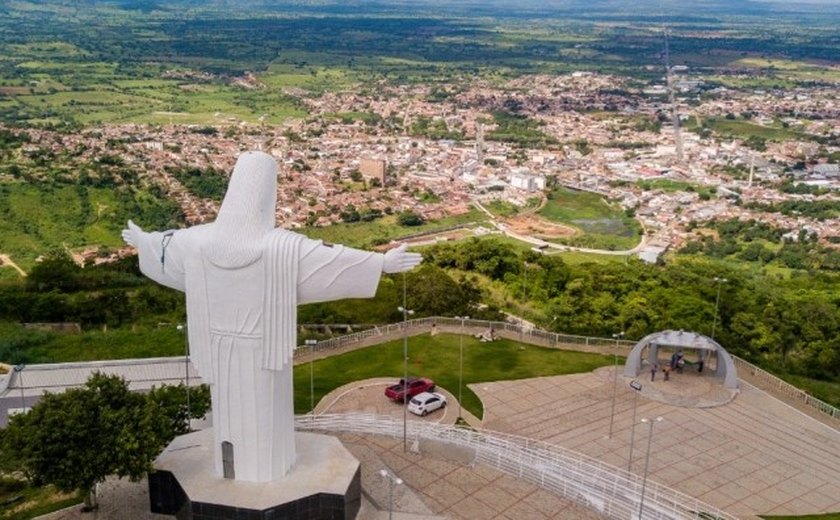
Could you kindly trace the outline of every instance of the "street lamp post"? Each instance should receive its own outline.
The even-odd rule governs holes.
[[[620,339],[624,337],[625,333],[626,332],[622,331],[611,335],[615,339],[614,362],[614,370],[613,387],[611,411],[610,423],[608,436],[611,440],[613,429],[615,405],[616,403],[618,365],[617,358],[617,352]]]
[[[310,363],[309,362],[310,374],[310,414],[314,416],[314,348],[318,341],[314,339],[306,339],[305,342],[309,349]]]
[[[459,319],[461,322],[461,331],[459,345],[459,374],[458,397],[459,410],[458,415],[458,419],[462,418],[462,393],[463,371],[463,339],[465,328],[465,320],[469,319],[469,316],[455,316],[455,319]]]
[[[713,326],[711,335],[711,339],[714,339],[716,330],[716,326],[718,318],[720,297],[722,284],[728,282],[727,278],[714,277],[714,281],[718,284],[716,300],[715,309],[713,320]]]
[[[402,485],[403,483],[402,479],[390,473],[386,469],[380,470],[380,475],[385,479],[389,480],[389,520],[392,520],[393,516],[393,493],[394,485]]]
[[[663,417],[657,417],[653,419],[644,418],[640,421],[649,425],[649,433],[645,463],[643,476],[642,487],[640,497],[639,515],[638,519],[642,520],[643,509],[644,505],[644,497],[646,485],[646,482],[649,465],[650,450],[651,446],[654,424],[662,421]]]
[[[189,343],[186,325],[178,324],[176,329],[184,332],[185,350],[185,376],[186,398],[186,408],[187,416],[186,421],[188,431],[191,431],[191,411],[190,392],[189,369]]]
[[[24,391],[24,385],[22,373],[25,367],[25,364],[19,364],[14,366],[14,370],[18,375],[20,382],[21,406],[21,413],[25,413],[26,409]]]
[[[403,444],[404,452],[407,452],[407,418],[408,396],[408,334],[407,325],[408,316],[414,314],[414,311],[408,309],[404,306],[399,306],[398,310],[403,313],[403,347],[404,367],[403,390],[402,394],[403,402]],[[405,288],[404,290],[404,304],[405,302]]]
[[[642,389],[642,385],[638,381],[634,380],[630,382],[630,387],[634,390],[632,422],[631,420],[632,427],[631,431],[630,448],[628,460],[628,472],[631,471],[634,446],[636,419],[637,403],[638,395]]]

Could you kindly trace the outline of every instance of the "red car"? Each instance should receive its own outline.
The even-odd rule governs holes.
[[[408,378],[408,397],[409,399],[421,393],[434,391],[435,387],[435,382],[427,378]],[[404,387],[404,380],[401,378],[397,384],[387,387],[384,394],[390,399],[401,402],[404,402],[404,396],[405,392]]]

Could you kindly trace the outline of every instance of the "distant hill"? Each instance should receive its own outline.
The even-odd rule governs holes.
[[[255,9],[272,12],[304,14],[405,15],[428,15],[438,13],[446,17],[455,15],[472,17],[485,16],[504,18],[534,17],[560,14],[573,18],[613,18],[618,17],[649,18],[668,17],[705,19],[728,15],[748,15],[755,16],[800,14],[807,13],[840,18],[838,12],[826,12],[826,5],[837,5],[837,0],[693,0],[689,2],[681,0],[469,0],[454,2],[447,0],[272,0],[33,0],[33,4],[47,5],[51,4],[72,7],[113,5],[129,11],[174,11],[185,7],[215,10],[244,10]]]

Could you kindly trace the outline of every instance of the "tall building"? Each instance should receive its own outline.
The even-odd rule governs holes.
[[[362,158],[359,162],[359,172],[366,178],[376,178],[381,182],[384,187],[386,179],[387,162],[383,159]]]

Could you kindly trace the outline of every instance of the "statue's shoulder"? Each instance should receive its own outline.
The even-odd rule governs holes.
[[[305,247],[315,247],[321,244],[322,240],[313,240],[300,233],[282,228],[276,228],[265,236],[265,244],[270,247],[278,246],[283,244],[294,245]]]
[[[172,230],[173,235],[180,240],[184,240],[197,239],[202,236],[207,234],[211,228],[211,224],[199,224],[201,225],[190,226],[190,227]]]

